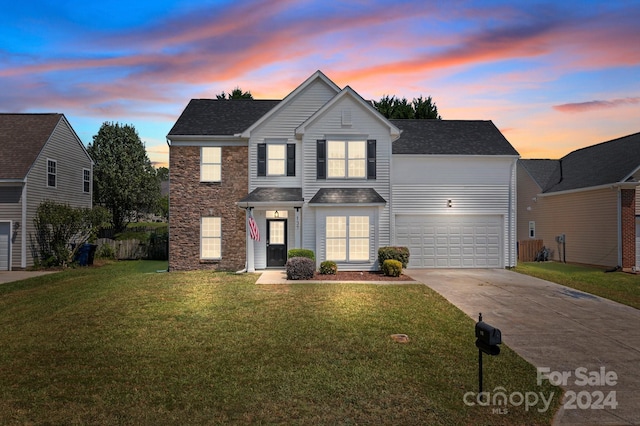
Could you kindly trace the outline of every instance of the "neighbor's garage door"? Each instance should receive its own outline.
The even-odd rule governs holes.
[[[502,218],[498,216],[437,216],[431,215],[413,216],[397,215],[396,220],[396,239],[397,245],[409,247],[410,253],[409,267],[444,268],[499,268],[503,266],[502,257]]]

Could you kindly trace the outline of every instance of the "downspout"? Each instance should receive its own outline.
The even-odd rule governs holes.
[[[171,225],[170,227],[171,221],[170,215],[171,209],[170,207],[171,203],[171,167],[168,167],[169,173],[169,192],[167,200],[167,208],[168,206],[167,217],[168,224],[167,231],[167,236],[168,240],[167,245],[167,256],[169,260],[171,259],[170,252],[171,230]],[[170,157],[171,149],[170,151],[171,146],[169,138],[165,138],[169,149],[169,159],[168,166],[170,166]],[[168,262],[167,268],[167,272],[171,271],[170,270],[170,262]],[[92,175],[93,177],[93,172]],[[92,195],[93,197],[93,192]]]
[[[27,262],[27,222],[27,179],[26,177],[23,183],[22,194],[21,219],[22,223],[21,228],[21,268],[26,270]],[[11,264],[11,258],[10,260],[10,266]],[[13,257],[13,254],[10,256]]]
[[[517,162],[516,158],[511,165],[511,170],[509,182],[509,189],[508,212],[508,241],[507,245],[508,249],[508,268],[516,266],[513,260],[512,256],[514,255],[513,250],[513,227],[512,223],[516,213],[514,212],[513,205],[516,200],[516,194],[514,194],[515,167]]]
[[[617,265],[622,267],[622,216],[621,218],[622,212],[622,196],[620,186],[617,189],[617,221],[618,245],[617,243],[618,252],[617,256],[618,260]]]

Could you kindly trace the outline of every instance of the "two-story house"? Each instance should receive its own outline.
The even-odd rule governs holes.
[[[42,201],[47,200],[68,204],[73,207],[92,208],[92,171],[93,163],[83,144],[63,114],[20,114],[0,113],[0,270],[23,269],[34,264],[34,226],[33,222],[38,207]]]
[[[349,86],[341,89],[319,70],[282,100],[191,100],[167,136],[170,148],[170,211],[169,269],[245,269],[251,271],[284,266],[289,248],[306,248],[314,250],[317,261],[334,260],[341,270],[369,270],[377,268],[377,251],[380,246],[405,245],[411,249],[411,267],[503,267],[515,265],[515,166],[518,154],[491,121],[388,120]]]

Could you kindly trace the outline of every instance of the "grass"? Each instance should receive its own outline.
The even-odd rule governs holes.
[[[640,276],[621,272],[605,273],[603,269],[553,262],[537,262],[533,263],[520,263],[514,271],[550,281],[621,303],[640,310]]]
[[[525,405],[493,406],[465,405],[464,393],[477,391],[477,350],[474,345],[474,321],[424,285],[301,284],[255,286],[256,276],[206,272],[155,272],[166,268],[166,262],[134,261],[113,263],[97,268],[80,268],[0,286],[0,424],[341,424],[416,424],[453,425],[548,424],[559,403],[559,389],[546,384],[537,386],[535,369],[503,344],[499,357],[484,356],[484,391],[499,388],[508,395],[517,392],[556,393],[551,409],[540,413],[543,404],[525,409]],[[407,333],[412,341],[406,344],[395,343],[389,336],[394,333]],[[507,409],[506,415],[492,411],[498,408]]]

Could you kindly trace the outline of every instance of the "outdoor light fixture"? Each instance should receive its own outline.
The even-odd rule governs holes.
[[[14,232],[18,230],[20,227],[20,222],[17,221],[13,223],[13,228]]]
[[[447,201],[447,207],[450,208],[452,207],[452,200],[450,199],[448,200]]]
[[[276,210],[274,214],[275,219],[276,218],[279,218],[279,212]]]

